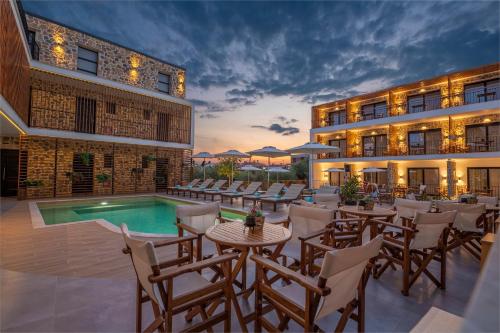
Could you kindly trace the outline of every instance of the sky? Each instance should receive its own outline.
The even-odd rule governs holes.
[[[414,1],[284,2],[222,2],[66,1],[22,1],[25,10],[82,30],[181,66],[187,69],[186,85],[187,97],[195,105],[195,152],[206,151],[214,153],[234,148],[244,152],[270,145],[286,149],[309,141],[311,106],[459,70],[500,61],[500,1]]]

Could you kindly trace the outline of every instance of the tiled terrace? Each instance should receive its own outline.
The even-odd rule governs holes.
[[[135,320],[135,277],[131,268],[130,259],[121,252],[123,244],[121,236],[93,223],[87,223],[38,229],[32,229],[27,201],[3,200],[0,226],[1,262],[0,280],[1,318],[1,332],[20,331],[86,331],[91,332],[114,331],[133,331]],[[462,317],[479,273],[479,263],[466,252],[458,250],[448,255],[448,287],[446,291],[438,290],[428,279],[420,278],[412,288],[408,298],[400,294],[401,272],[389,271],[378,280],[370,280],[367,287],[366,330],[373,332],[403,332],[412,328],[430,307],[434,306]],[[174,330],[181,329],[185,324],[182,316],[177,316]],[[330,323],[323,322],[321,326],[326,329],[333,328],[337,318],[329,317]],[[241,330],[234,315],[232,325],[234,331]],[[147,316],[151,316],[150,307],[144,306]],[[299,328],[291,322],[290,331],[295,331]],[[249,267],[249,279],[253,278],[253,268]],[[172,253],[161,253],[162,258],[174,254]],[[352,332],[356,328],[351,324],[347,329]]]

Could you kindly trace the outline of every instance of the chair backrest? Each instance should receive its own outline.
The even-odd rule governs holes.
[[[303,206],[299,205],[291,204],[289,208],[289,220],[290,224],[289,229],[291,229],[292,236],[290,242],[299,242],[298,237],[301,236],[305,236],[311,233],[324,229],[327,225],[333,221],[334,217],[334,211],[329,209]]]
[[[498,206],[499,202],[499,198],[495,196],[484,196],[481,195],[477,196],[478,203],[483,203],[489,206],[494,206],[492,207]]]
[[[123,224],[120,226],[125,243],[131,253],[132,263],[138,279],[146,292],[151,299],[163,309],[163,304],[161,301],[160,294],[157,286],[149,281],[149,278],[154,272],[152,267],[159,265],[159,261],[156,255],[152,242],[139,240],[132,238],[129,233],[127,226]]]
[[[457,211],[457,214],[453,224],[453,227],[463,231],[478,231],[477,223],[481,216],[486,213],[486,204],[482,203],[475,204],[457,203],[445,201],[436,201],[437,208],[440,212],[453,211]]]
[[[262,182],[253,182],[249,184],[242,193],[246,195],[248,194],[252,194],[256,192],[260,187],[262,184]]]
[[[378,255],[383,241],[380,235],[364,245],[335,250],[326,253],[322,265],[319,277],[327,280],[325,285],[331,289],[330,294],[321,298],[316,315],[317,320],[345,306],[355,298],[357,293],[357,288],[359,284],[369,260]]]
[[[341,201],[341,199],[339,194],[327,193],[317,193],[313,195],[313,201],[318,204],[325,205],[327,208],[332,209],[338,209],[338,206]]]
[[[273,183],[267,190],[265,194],[266,195],[279,195],[284,186],[284,184],[282,183]]]
[[[243,182],[244,181],[234,181],[227,189],[227,191],[231,192],[235,192],[242,186]]]
[[[201,180],[197,178],[198,179],[194,179],[188,184],[186,185],[188,186],[194,186],[198,184]]]
[[[221,179],[223,180],[217,180],[213,186],[212,185],[211,189],[217,190],[221,188],[223,186],[224,186],[227,181],[228,180]]]
[[[324,185],[317,189],[316,192],[318,194],[334,194],[339,192],[339,188],[338,186]]]
[[[215,202],[211,203],[192,205],[182,205],[176,206],[176,215],[177,219],[184,224],[188,225],[196,229],[200,232],[205,232],[209,227],[214,225],[220,213],[220,206],[219,202]]]
[[[289,199],[294,200],[298,198],[305,187],[305,185],[303,184],[292,184],[285,193],[282,198],[285,199]]]
[[[447,228],[455,219],[456,215],[456,211],[448,211],[440,213],[428,213],[417,211],[414,218],[413,223],[418,231],[415,235],[410,244],[410,249],[423,249],[437,247],[441,236],[445,228]]]
[[[211,183],[212,184],[214,180],[210,178],[208,179],[206,179],[203,183],[198,186],[200,188],[204,188],[208,187]]]
[[[405,218],[410,219],[414,218],[416,211],[425,212],[429,212],[432,205],[432,201],[420,201],[408,199],[400,198],[396,198],[394,202],[394,206],[398,214],[398,219],[396,219],[396,223],[400,223],[399,218]]]

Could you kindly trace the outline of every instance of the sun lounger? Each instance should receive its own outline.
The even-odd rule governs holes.
[[[197,199],[201,193],[202,195],[206,189],[207,190],[209,185],[205,186],[207,187],[201,187],[194,188],[189,191],[189,197],[192,197],[192,194],[195,194]],[[227,181],[228,180],[218,180],[216,183],[215,182],[211,188],[212,189],[219,189],[223,186],[224,186]]]
[[[184,186],[176,185],[178,186],[169,187],[167,188],[166,192],[168,195],[169,191],[170,191],[173,196],[177,190],[177,193],[179,193],[179,189],[187,188],[196,186],[201,180],[197,178],[198,179],[193,179],[188,185]]]
[[[233,193],[237,192],[239,188],[243,185],[243,181],[235,181],[226,189],[215,189],[211,188],[204,191],[204,198],[206,201],[207,196],[211,196],[211,201],[215,201],[214,200],[215,197],[223,194],[224,193]]]
[[[284,186],[284,184],[280,183],[273,183],[264,194],[260,194],[244,195],[242,199],[242,205],[244,208],[245,202],[246,201],[252,201],[254,205],[258,201],[263,198],[276,196],[279,195]]]
[[[194,188],[206,188],[211,184],[212,184],[214,180],[210,178],[208,180],[207,178],[204,182],[197,186],[188,187],[188,186],[177,189],[179,196],[182,192],[183,196],[184,196],[191,190]]]
[[[237,198],[242,197],[246,195],[250,195],[255,193],[260,187],[262,184],[262,182],[251,182],[244,191],[238,192],[232,192],[221,193],[221,202],[224,202],[224,198],[229,198],[230,200],[231,206],[232,204],[234,199]]]
[[[303,184],[292,184],[288,189],[283,196],[279,197],[281,196],[264,197],[259,200],[263,203],[272,203],[273,205],[273,211],[277,211],[277,205],[280,203],[284,203],[286,204],[298,199],[300,195],[305,187],[305,185]]]

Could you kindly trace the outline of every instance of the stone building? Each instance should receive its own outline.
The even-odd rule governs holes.
[[[21,198],[35,198],[136,193],[163,191],[167,186],[180,183],[189,178],[194,125],[192,104],[185,99],[185,69],[181,67],[50,20],[25,13],[17,2],[9,0],[0,2],[0,93],[0,118],[2,165],[2,195],[17,195]]]
[[[405,190],[426,185],[427,194],[454,197],[458,194],[468,191],[500,196],[500,63],[480,67],[440,76],[345,99],[318,105],[312,107],[312,128],[310,132],[311,140],[338,147],[338,152],[318,156],[312,163],[311,180],[316,187],[326,183],[341,185],[349,175],[358,175],[368,182],[375,182],[389,189]],[[369,167],[378,168],[379,172],[370,173],[361,171]],[[336,168],[336,172],[324,172],[330,168]]]

